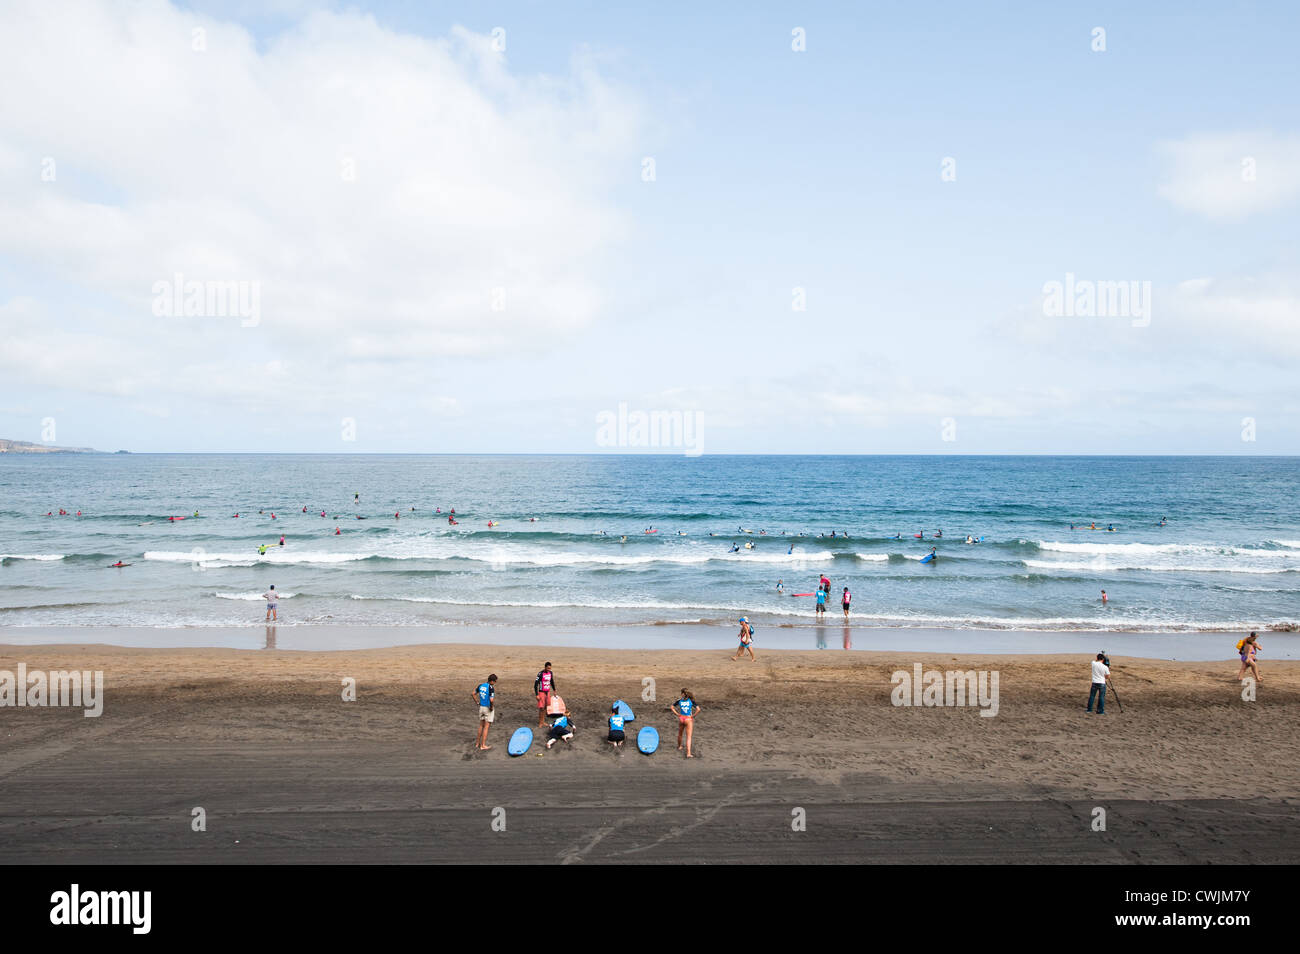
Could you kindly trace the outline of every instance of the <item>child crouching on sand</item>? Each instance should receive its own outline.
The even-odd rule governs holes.
[[[570,713],[566,706],[565,713],[552,723],[546,745],[548,751],[556,741],[561,740],[568,742],[573,739],[573,725]]]
[[[620,748],[625,740],[625,718],[620,712],[619,707],[616,702],[611,708],[611,713],[608,719],[609,732],[606,740],[616,748]]]

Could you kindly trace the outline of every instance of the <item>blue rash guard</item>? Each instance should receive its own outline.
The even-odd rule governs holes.
[[[622,715],[613,715],[608,719],[610,730],[613,731],[624,731],[625,719]]]
[[[485,682],[478,685],[476,690],[479,705],[485,707],[489,706],[493,702],[495,692],[493,687],[489,683]]]
[[[687,717],[692,716],[695,705],[694,700],[684,699],[685,698],[679,700],[677,705],[681,715]]]

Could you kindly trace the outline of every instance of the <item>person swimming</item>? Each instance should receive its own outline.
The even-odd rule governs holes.
[[[738,544],[733,543],[733,544],[728,552],[733,553],[739,552],[740,548]]]

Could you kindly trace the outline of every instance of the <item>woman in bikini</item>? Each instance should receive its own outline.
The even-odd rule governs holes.
[[[1237,678],[1240,682],[1249,668],[1257,684],[1262,682],[1256,659],[1256,654],[1259,648],[1256,632],[1252,632],[1243,642],[1240,652],[1241,666]]]
[[[685,736],[685,750],[687,758],[693,758],[692,750],[693,728],[694,719],[700,708],[689,691],[683,687],[681,691],[681,698],[670,707],[679,718],[679,728],[677,750],[683,750],[683,733]]]

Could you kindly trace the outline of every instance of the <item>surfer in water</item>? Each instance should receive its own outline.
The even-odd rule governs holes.
[[[937,548],[932,547],[930,555],[932,559],[932,562],[937,561]]]

